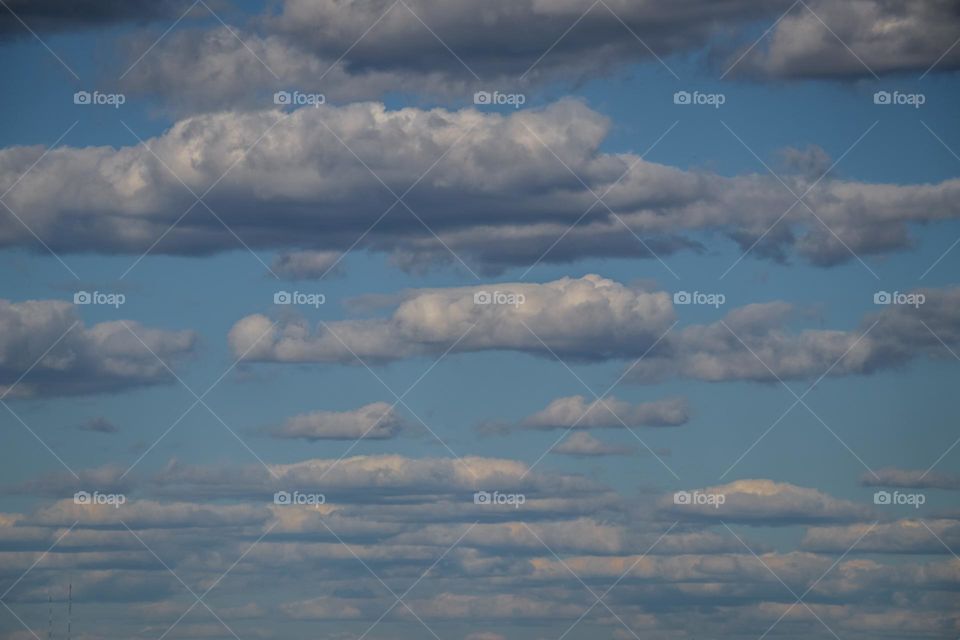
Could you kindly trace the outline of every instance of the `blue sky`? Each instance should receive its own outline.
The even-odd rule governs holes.
[[[960,457],[954,407],[960,324],[957,122],[960,23],[938,3],[794,3],[739,3],[720,16],[700,2],[688,14],[663,6],[495,3],[479,14],[469,3],[359,3],[197,4],[167,32],[190,4],[65,9],[52,1],[5,6],[0,38],[5,58],[0,145],[0,260],[4,269],[0,378],[5,451],[0,471],[0,634],[23,640],[45,633],[50,595],[62,627],[66,584],[74,585],[74,636],[86,638],[457,638],[462,640],[739,637],[950,638],[959,635]],[[321,108],[274,106],[275,90],[325,94]],[[524,94],[522,108],[474,105],[477,90]],[[275,504],[277,490],[323,493],[323,508]],[[74,91],[123,94],[121,107],[74,104]],[[122,306],[73,304],[77,291],[123,293]],[[523,305],[477,305],[476,291],[522,292]],[[474,503],[477,490],[526,496],[519,508]],[[274,304],[277,291],[324,294],[319,307]],[[721,107],[674,104],[678,90],[724,96]],[[874,104],[877,90],[922,96],[923,106]],[[672,427],[641,417],[670,401],[684,408]],[[879,291],[921,293],[922,305],[875,304]],[[121,507],[76,503],[76,491],[125,496]],[[677,292],[723,294],[722,306],[677,304]],[[724,498],[720,506],[676,504],[677,491]],[[923,500],[921,506],[877,504],[877,491]],[[908,16],[884,36],[879,25]],[[294,257],[321,267],[293,269]]]

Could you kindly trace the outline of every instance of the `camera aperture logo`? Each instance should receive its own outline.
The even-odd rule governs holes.
[[[502,493],[498,491],[489,492],[487,491],[478,491],[473,494],[473,501],[475,505],[485,505],[512,506],[517,509],[526,502],[525,494],[519,493]]]
[[[912,106],[918,109],[926,102],[925,94],[919,93],[905,93],[898,91],[894,91],[890,92],[881,90],[874,93],[873,98],[874,105],[891,105]]]
[[[726,299],[724,294],[720,293],[707,293],[696,291],[692,292],[682,291],[674,292],[673,299],[675,305],[706,305],[718,308],[725,303]]]
[[[927,501],[924,493],[903,493],[899,491],[887,492],[889,491],[881,490],[874,493],[873,502],[877,505],[906,505],[913,506],[916,510]]]
[[[280,90],[274,93],[273,100],[275,105],[282,106],[312,106],[317,109],[326,102],[324,94],[318,93],[307,93],[296,90],[292,92]]]
[[[73,296],[73,303],[76,305],[100,305],[111,306],[118,308],[125,303],[125,295],[121,293],[112,293],[95,291],[91,292],[85,291],[76,291]]]
[[[926,299],[924,293],[905,293],[897,291],[892,292],[884,291],[878,291],[874,293],[873,300],[875,305],[903,305],[912,306],[916,308],[925,303]]]
[[[525,303],[525,295],[520,293],[497,291],[492,292],[483,290],[474,293],[474,304],[479,305],[507,305],[517,307]]]
[[[73,98],[73,104],[81,105],[112,106],[117,109],[127,101],[124,93],[104,93],[96,90],[91,92],[82,90],[74,93]]]
[[[721,493],[709,493],[697,491],[690,492],[686,491],[674,492],[673,499],[673,504],[681,506],[713,506],[716,510],[725,503],[725,495]]]
[[[726,101],[726,96],[722,93],[708,93],[697,91],[691,92],[682,90],[673,93],[673,102],[677,105],[687,105],[710,106],[719,109]]]
[[[117,508],[126,503],[127,500],[124,494],[116,494],[102,493],[98,491],[89,492],[80,490],[74,494],[74,503],[78,505],[108,505]]]
[[[274,293],[273,300],[274,304],[281,305],[299,305],[312,306],[317,309],[321,305],[325,304],[325,295],[318,293],[308,293],[296,291],[291,292],[285,291],[279,291]]]
[[[326,503],[325,495],[320,493],[309,493],[297,491],[290,492],[281,490],[275,493],[273,497],[273,501],[275,505],[286,506],[296,505],[297,506],[312,506],[317,508]]]
[[[489,92],[487,91],[477,91],[474,95],[474,104],[480,106],[512,106],[517,110],[526,102],[526,98],[525,94],[519,93],[502,93],[498,91]]]

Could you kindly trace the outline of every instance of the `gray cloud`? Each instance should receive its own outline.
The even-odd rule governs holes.
[[[375,402],[351,411],[336,412],[332,411],[315,411],[291,417],[269,431],[276,438],[316,440],[333,439],[331,440],[387,439],[395,437],[406,423],[398,411],[387,402]]]
[[[877,313],[868,314],[854,330],[806,330],[796,333],[787,330],[787,322],[794,313],[793,306],[782,302],[752,304],[729,312],[722,322],[690,326],[671,334],[630,372],[631,379],[641,382],[652,382],[678,376],[710,381],[746,380],[769,381],[816,377],[829,371],[830,375],[868,374],[903,366],[922,356],[934,358],[950,357],[940,340],[954,348],[960,343],[958,316],[960,306],[960,288],[916,290],[927,298],[919,308],[903,305],[892,305]]]
[[[553,453],[566,455],[587,457],[619,455],[631,455],[636,452],[637,447],[607,443],[599,440],[588,433],[582,432],[574,432],[552,449]]]
[[[409,109],[390,111],[376,102],[295,110],[284,121],[279,111],[209,114],[181,120],[163,135],[145,141],[157,157],[141,145],[53,149],[4,199],[54,251],[142,254],[195,202],[170,169],[198,194],[224,176],[205,200],[243,241],[254,248],[290,251],[278,264],[297,276],[315,274],[328,252],[344,252],[362,237],[357,249],[389,253],[396,264],[411,269],[458,262],[450,250],[474,268],[490,272],[537,261],[567,262],[592,256],[645,258],[701,248],[695,235],[714,230],[747,248],[761,237],[795,201],[776,178],[754,174],[726,177],[703,171],[688,171],[643,160],[633,154],[611,154],[598,151],[610,131],[610,121],[578,101],[565,100],[540,109],[504,115],[467,109],[458,111]],[[755,256],[784,260],[795,253],[815,264],[827,266],[852,260],[848,247],[862,257],[910,248],[910,226],[960,217],[960,179],[922,185],[873,184],[827,177],[805,199],[847,246],[839,242],[801,206],[796,206],[756,248]],[[151,250],[155,253],[206,254],[236,249],[237,239],[212,216],[188,214]],[[0,151],[0,187],[11,185],[44,153],[41,147],[11,147]],[[0,219],[0,246],[36,247],[36,239],[12,217]],[[404,199],[417,218],[353,157],[351,149],[397,194],[403,193],[429,170]],[[800,175],[786,177],[794,192],[801,193],[813,178]],[[605,200],[619,220],[592,196],[610,188]],[[647,248],[624,229],[624,224],[646,241]],[[570,228],[593,205],[592,215]]]
[[[829,527],[812,527],[806,531],[800,545],[803,549],[819,553],[842,553],[851,547],[858,539],[862,540],[856,546],[856,553],[923,554],[950,554],[947,547],[954,548],[960,544],[960,524],[957,520],[932,518],[923,520],[915,519],[904,519],[889,523],[881,523],[871,527],[865,524]]]
[[[54,31],[67,31],[126,23],[144,23],[163,18],[175,19],[189,7],[187,0],[5,0],[6,7],[0,15],[0,37],[30,36],[30,31],[21,24],[20,19],[33,30],[43,33]]]
[[[602,402],[589,401],[583,396],[572,396],[555,399],[544,409],[522,420],[518,426],[525,429],[563,429],[574,428],[581,429],[616,428],[647,426],[678,426],[686,423],[689,418],[686,402],[683,398],[673,398],[637,404],[631,404],[611,396],[605,397]]]
[[[333,251],[293,251],[280,254],[273,262],[271,266],[272,271],[282,277],[294,280],[303,280],[320,279],[331,273],[341,272],[341,259],[343,254]]]
[[[355,356],[372,361],[386,361],[407,357],[442,353],[459,340],[454,351],[513,350],[550,356],[550,349],[560,357],[593,360],[642,354],[665,331],[674,315],[668,294],[637,291],[592,274],[579,279],[566,278],[545,284],[509,283],[500,285],[421,290],[404,300],[388,319],[331,322],[313,331],[302,322],[293,321],[273,328],[268,317],[257,314],[239,320],[229,332],[228,341],[234,353],[248,361],[306,362],[355,362]],[[495,291],[524,296],[521,304],[477,304],[475,296]]]
[[[956,70],[960,64],[960,52],[953,46],[960,37],[960,6],[951,0],[853,0],[841,3],[821,0],[810,4],[809,8],[799,5],[777,25],[764,43],[748,54],[739,64],[739,71],[781,78],[849,78],[901,72],[925,72],[937,62],[936,70]],[[744,52],[738,52],[730,61],[731,65]]]
[[[721,485],[692,490],[704,495],[723,496],[723,501],[678,503],[673,494],[661,498],[658,504],[661,509],[672,517],[683,519],[752,524],[758,526],[784,526],[805,523],[855,522],[867,520],[874,515],[872,509],[853,502],[834,498],[818,490],[764,479],[744,479]]]
[[[191,331],[169,331],[146,327],[134,321],[108,321],[85,327],[78,317],[73,304],[64,301],[50,300],[15,302],[0,299],[0,389],[12,389],[15,396],[73,395],[111,391],[137,386],[169,382],[173,378],[157,357],[169,362],[190,354],[194,348],[197,336]],[[33,369],[17,385],[17,379],[35,363]],[[44,352],[57,343],[45,356]]]
[[[598,74],[610,74],[641,61],[656,65],[673,55],[700,51],[712,67],[747,75],[786,78],[842,78],[927,69],[940,59],[936,70],[956,69],[960,54],[950,48],[960,34],[957,5],[949,0],[856,0],[849,2],[810,1],[809,8],[797,4],[756,47],[748,50],[756,35],[756,24],[771,25],[791,4],[787,1],[731,0],[720,3],[702,0],[655,4],[613,0],[592,6],[589,0],[547,3],[530,0],[486,2],[481,8],[464,0],[442,3],[431,0],[414,0],[398,4],[383,0],[348,4],[286,0],[277,12],[262,15],[247,27],[176,30],[128,78],[128,90],[146,92],[171,105],[215,109],[254,105],[275,90],[296,87],[326,91],[335,102],[380,98],[388,92],[416,90],[420,94],[462,101],[479,88],[530,91],[557,82],[568,86]],[[149,35],[133,39],[121,59],[135,58],[154,41]]]
[[[865,486],[914,488],[921,489],[931,488],[935,489],[960,490],[960,475],[933,472],[928,470],[913,470],[894,468],[885,468],[876,471],[876,477],[872,474],[864,474],[861,478],[861,483]]]

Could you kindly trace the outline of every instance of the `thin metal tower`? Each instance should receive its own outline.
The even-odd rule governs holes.
[[[49,615],[47,640],[53,640],[53,616],[52,599],[52,595],[48,594],[48,613]]]
[[[67,632],[67,640],[71,640],[72,611],[72,583],[70,583],[68,587],[68,609]]]

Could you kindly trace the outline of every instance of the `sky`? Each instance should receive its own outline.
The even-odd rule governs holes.
[[[956,394],[960,339],[960,82],[960,4],[944,0],[683,0],[675,3],[616,0],[276,0],[74,0],[0,0],[0,266],[5,274],[0,295],[0,638],[101,639],[467,640],[960,638],[960,442]]]

